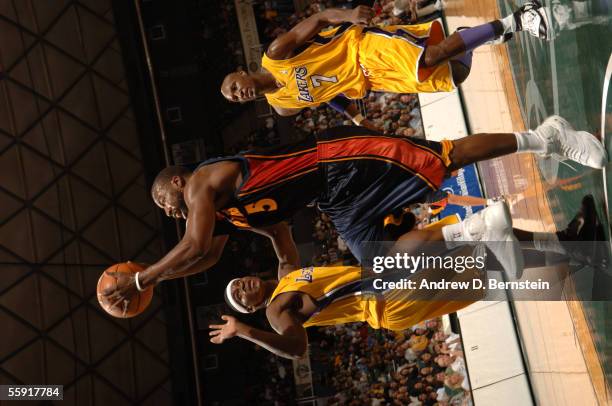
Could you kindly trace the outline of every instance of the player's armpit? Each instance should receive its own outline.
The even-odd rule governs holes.
[[[302,109],[297,109],[285,108],[277,106],[272,105],[273,109],[281,116],[286,117],[296,115],[300,113]]]
[[[283,348],[278,348],[281,352],[285,352],[285,355],[272,351],[279,355],[291,358],[301,358],[307,351],[308,338],[304,327],[293,309],[271,306],[266,310],[266,315],[271,326],[278,334],[279,339],[275,344],[279,345]]]

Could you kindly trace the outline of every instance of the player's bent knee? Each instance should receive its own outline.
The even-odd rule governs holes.
[[[468,77],[470,72],[470,68],[461,63],[457,61],[451,61],[451,66],[453,82],[458,85],[464,82]]]
[[[431,45],[426,48],[424,53],[422,62],[424,63],[424,67],[431,67],[436,65],[440,63],[444,58],[444,53],[442,49],[438,46],[434,45]]]

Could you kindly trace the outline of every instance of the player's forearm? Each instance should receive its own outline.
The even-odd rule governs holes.
[[[349,20],[351,15],[351,10],[339,9],[327,9],[319,13],[315,14],[296,25],[291,31],[296,35],[296,45],[298,46],[309,40],[320,32],[324,28],[330,25],[340,24]]]
[[[274,239],[273,244],[279,263],[279,267],[292,266],[296,268],[299,267],[299,254],[296,246],[291,235],[290,234],[284,238],[280,239]]]
[[[193,264],[184,266],[184,267],[177,269],[168,269],[161,273],[157,278],[157,282],[189,276],[195,274],[206,271],[217,263],[218,258],[208,255],[200,259],[195,261]]]
[[[166,256],[156,263],[150,266],[139,275],[139,280],[142,286],[152,286],[165,279],[169,279],[184,276],[198,272],[206,265],[207,253],[195,244],[188,241],[180,241]]]
[[[227,235],[215,236],[212,241],[211,246],[207,253],[201,258],[192,264],[179,269],[169,269],[165,270],[158,280],[158,282],[169,279],[179,278],[206,271],[217,263],[221,257],[223,250],[228,239]]]
[[[298,269],[300,264],[299,255],[295,242],[293,238],[290,226],[285,223],[278,223],[280,224],[265,228],[253,230],[254,231],[269,237],[272,243],[279,263],[278,268],[278,277],[279,279],[288,273],[296,269]]]
[[[467,206],[473,206],[486,205],[487,202],[486,199],[477,197],[469,196],[464,196],[449,194],[448,197],[448,204]]]
[[[330,8],[323,11],[312,16],[313,17],[318,17],[319,23],[321,26],[321,28],[325,28],[328,25],[334,25],[349,21],[351,14],[351,9],[338,9]]]
[[[342,114],[346,117],[350,119],[355,125],[364,125],[369,128],[373,127],[373,124],[368,121],[361,113],[359,109],[356,104],[349,99],[342,95],[338,95],[328,102],[328,105],[338,112]]]
[[[277,355],[285,358],[294,359],[301,358],[306,352],[306,343],[301,339],[297,337],[287,336],[280,335],[276,333],[261,330],[242,323],[237,325],[237,336],[250,341],[264,348]]]
[[[357,116],[360,112],[358,108],[355,103],[351,102],[346,108],[344,112],[344,115],[350,119],[353,120],[353,118]]]

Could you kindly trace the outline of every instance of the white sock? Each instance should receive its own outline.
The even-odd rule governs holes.
[[[526,132],[515,132],[516,139],[517,143],[517,153],[528,152],[543,153],[547,153],[547,142],[540,136],[531,130]]]
[[[443,235],[445,241],[449,242],[458,241],[466,241],[466,237],[463,226],[463,222],[453,224],[442,227],[442,231]]]
[[[440,10],[439,8],[436,8],[436,4],[432,4],[419,9],[417,9],[417,17],[421,18]]]
[[[514,14],[511,14],[506,17],[499,20],[502,24],[504,29],[504,34],[515,32],[517,31],[517,27],[515,18]]]
[[[483,217],[477,214],[469,217],[469,218],[458,223],[449,225],[442,228],[443,236],[446,242],[461,241],[473,241],[478,240],[484,231],[485,227]]]
[[[551,233],[533,232],[534,246],[537,250],[547,252],[553,252],[564,255],[566,251],[560,242],[556,234],[555,233]]]

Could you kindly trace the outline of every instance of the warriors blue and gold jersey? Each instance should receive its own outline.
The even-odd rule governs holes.
[[[217,214],[239,227],[260,227],[274,224],[287,219],[310,202],[316,201],[320,210],[329,215],[336,228],[357,259],[361,260],[361,241],[383,241],[384,217],[398,209],[426,200],[428,195],[438,188],[446,175],[452,143],[448,141],[436,142],[381,135],[363,127],[343,126],[330,129],[320,135],[317,140],[310,138],[300,143],[258,151],[245,152],[233,157],[227,157],[206,161],[203,165],[223,160],[233,160],[241,163],[243,179],[231,203]]]
[[[300,143],[244,152],[234,156],[218,158],[206,161],[201,166],[225,160],[237,161],[241,163],[242,171],[242,183],[235,193],[232,203],[218,212],[216,216],[227,220],[235,226],[240,228],[261,227],[278,223],[291,217],[294,213],[303,208],[317,198],[323,189],[323,180],[318,165],[316,141],[310,138]]]

